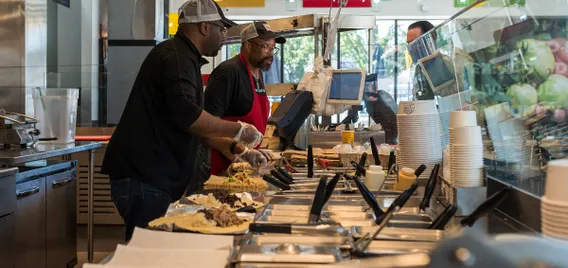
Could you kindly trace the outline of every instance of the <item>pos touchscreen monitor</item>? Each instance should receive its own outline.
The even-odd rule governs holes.
[[[433,91],[436,92],[445,87],[449,86],[455,82],[455,75],[451,69],[448,66],[444,59],[442,54],[438,51],[431,55],[424,58],[420,59],[418,63],[422,72],[429,84]]]
[[[333,70],[328,95],[327,103],[332,104],[359,105],[361,104],[363,95],[366,73],[364,69],[351,69],[347,70]]]

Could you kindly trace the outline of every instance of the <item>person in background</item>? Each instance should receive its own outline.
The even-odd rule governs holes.
[[[408,49],[410,53],[412,58],[415,63],[421,58],[428,55],[425,51],[427,51],[426,44],[422,43],[412,43],[426,33],[433,29],[434,29],[434,25],[427,21],[419,21],[409,25],[407,33],[407,39]],[[418,100],[427,100],[434,99],[434,93],[421,70],[420,66],[416,66],[415,71],[415,75],[413,81],[413,89],[415,92],[415,98]],[[435,50],[435,44],[437,37],[435,31],[431,31],[431,36],[434,44],[433,45]]]
[[[241,49],[240,54],[222,63],[212,71],[205,93],[205,110],[213,115],[229,121],[241,121],[254,125],[261,133],[265,131],[270,109],[262,73],[270,70],[274,60],[274,54],[278,52],[276,45],[285,43],[285,38],[277,36],[266,22],[255,22],[246,26],[241,33]],[[239,153],[245,148],[240,148],[236,146],[228,146],[234,150],[211,150],[211,175],[217,175],[225,171],[235,159],[234,155]],[[223,138],[216,138],[216,142],[223,142],[234,143],[231,139]],[[272,158],[268,152],[264,152],[268,159]]]
[[[202,56],[216,57],[224,41],[226,29],[237,24],[225,18],[221,9],[213,0],[188,0],[179,9],[179,29],[174,37],[159,44],[150,51],[140,68],[121,118],[109,143],[103,161],[101,173],[109,175],[111,187],[111,197],[126,225],[126,241],[130,240],[134,227],[146,227],[149,222],[164,215],[170,203],[180,198],[184,191],[194,170],[196,150],[200,137],[205,144],[210,144],[211,139],[217,137],[226,137],[255,147],[262,139],[262,135],[252,124],[222,120],[203,110],[203,91],[200,67],[208,62]],[[246,159],[255,164],[267,163],[265,158],[259,151],[249,150],[240,157]]]
[[[454,47],[451,55],[440,54],[443,61],[450,72],[455,83],[453,83],[434,89],[430,85],[427,80],[423,70],[417,65],[413,81],[413,88],[416,100],[430,100],[435,98],[435,96],[444,97],[456,94],[462,91],[466,91],[472,88],[474,84],[473,58],[460,48]],[[408,49],[414,63],[421,59],[434,53],[437,49],[438,35],[434,29],[434,25],[427,21],[419,21],[412,24],[408,27],[407,36]],[[419,38],[423,39],[415,42]]]

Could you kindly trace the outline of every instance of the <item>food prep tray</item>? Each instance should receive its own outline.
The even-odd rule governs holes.
[[[340,249],[336,247],[326,247],[303,245],[286,244],[276,245],[261,245],[250,244],[237,247],[232,254],[231,259],[233,263],[291,263],[322,264],[339,262],[343,260],[343,257]]]
[[[390,241],[376,240],[371,242],[367,250],[368,253],[383,255],[406,254],[417,253],[428,253],[433,250],[437,243],[431,242],[409,241]]]
[[[324,219],[329,219],[336,220],[340,221],[342,219],[363,220],[376,219],[375,215],[371,212],[355,211],[338,211],[331,209],[330,210],[322,211],[321,216]],[[308,210],[294,210],[272,209],[268,209],[264,211],[263,215],[272,216],[304,217],[306,218],[310,215]],[[432,220],[430,216],[426,214],[422,213],[415,214],[407,213],[395,213],[393,216],[393,220],[415,221],[426,222],[431,222]]]
[[[386,227],[373,239],[378,240],[383,240],[406,241],[417,241],[432,242],[436,242],[444,238],[446,234],[444,231],[438,230],[423,229],[407,228],[394,228]],[[377,227],[352,226],[350,229],[353,238],[360,238],[369,233],[373,233]]]
[[[321,213],[321,218],[324,219],[339,220],[343,219],[362,220],[366,220],[375,219],[375,216],[371,213],[358,211],[354,212],[339,211],[335,211],[326,211]],[[272,216],[302,217],[308,218],[310,213],[309,211],[284,210],[265,210],[263,215]]]
[[[352,198],[344,197],[343,200],[339,199],[330,199],[323,208],[323,211],[330,211],[334,212],[339,211],[350,211],[357,212],[370,211],[369,205],[363,200],[361,196],[353,196]],[[311,199],[288,198],[284,197],[275,197],[270,200],[270,204],[266,205],[266,209],[275,210],[286,210],[309,211],[312,203],[313,195]],[[422,199],[415,198],[410,198],[404,206],[396,214],[421,214],[428,215],[420,212],[419,205]],[[378,198],[378,203],[382,209],[388,208],[394,199],[389,197]]]
[[[286,243],[291,244],[301,245],[324,246],[335,246],[339,247],[348,243],[352,241],[350,236],[320,236],[300,235],[278,234],[264,234],[260,235],[256,234],[251,236],[249,243],[259,245],[270,245]]]
[[[308,224],[308,217],[300,217],[278,216],[273,216],[263,215],[254,222],[261,223],[285,223],[304,224]],[[374,219],[366,220],[360,220],[360,221],[345,219],[340,219],[340,221],[335,221],[339,223],[344,227],[359,226],[375,226],[376,224]]]
[[[294,223],[307,224],[309,218],[305,217],[281,216],[261,215],[255,222],[262,223]],[[387,227],[406,228],[412,228],[425,229],[429,228],[433,221],[408,220],[400,219],[392,219],[387,223]],[[331,220],[340,223],[343,227],[360,226],[376,226],[375,219],[361,220],[356,220],[348,218],[335,217],[331,216],[325,220]]]

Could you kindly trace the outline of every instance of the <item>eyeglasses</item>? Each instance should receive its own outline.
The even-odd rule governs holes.
[[[209,23],[220,28],[221,32],[221,33],[226,34],[227,30],[227,29],[223,24],[216,22],[211,22]]]
[[[264,50],[265,52],[269,52],[272,51],[274,55],[275,54],[279,52],[279,48],[277,47],[273,47],[266,45],[259,44],[254,42],[252,42],[248,41],[251,43],[258,46]]]

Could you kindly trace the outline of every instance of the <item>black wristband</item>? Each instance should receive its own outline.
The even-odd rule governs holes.
[[[234,155],[235,153],[236,155],[236,147],[238,143],[237,141],[233,141],[231,144],[230,149],[230,153]]]

